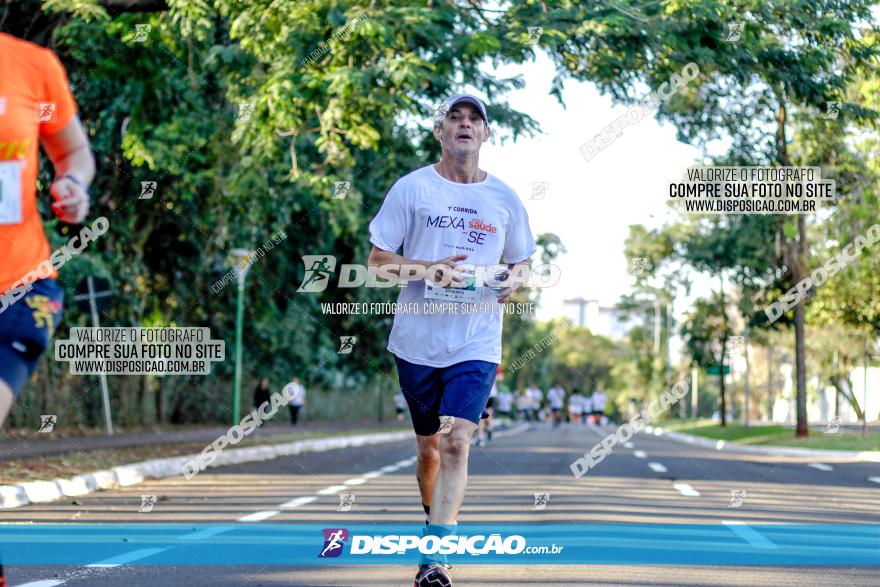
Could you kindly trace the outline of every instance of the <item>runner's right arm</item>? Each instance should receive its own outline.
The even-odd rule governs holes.
[[[417,274],[406,272],[401,276],[400,268],[405,265],[418,266],[426,270],[430,267],[434,267],[437,271],[433,278],[434,282],[442,282],[449,278],[451,283],[464,283],[463,279],[454,271],[454,267],[467,258],[467,255],[455,255],[436,261],[425,261],[409,259],[396,253],[380,249],[373,244],[368,260],[369,267],[378,267],[382,266],[389,267],[388,272],[399,276],[406,281],[422,280],[425,276],[424,272]]]

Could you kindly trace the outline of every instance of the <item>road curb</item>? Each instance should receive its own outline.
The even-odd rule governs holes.
[[[821,458],[850,458],[868,462],[880,462],[880,451],[854,451],[809,449],[790,447],[756,446],[745,445],[723,440],[718,440],[701,437],[679,432],[667,431],[660,427],[655,426],[654,430],[656,435],[694,446],[719,451],[735,452],[766,455],[771,456],[787,456]]]
[[[67,497],[76,497],[102,490],[135,485],[147,479],[158,479],[182,475],[181,468],[185,462],[198,456],[198,453],[176,457],[153,459],[74,476],[70,478],[47,481],[34,481],[11,485],[0,486],[0,509],[7,509],[35,503],[49,502]],[[413,437],[413,431],[365,434],[329,438],[311,439],[279,444],[258,446],[222,451],[208,468],[251,462],[262,461],[309,452],[317,452],[406,440]]]

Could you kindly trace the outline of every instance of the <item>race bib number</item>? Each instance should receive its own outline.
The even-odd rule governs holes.
[[[476,287],[474,272],[473,270],[464,270],[459,272],[464,281],[464,287],[458,288],[446,288],[433,286],[426,281],[424,297],[428,299],[433,299],[457,302],[479,302],[481,298],[481,289]]]
[[[22,221],[22,197],[21,182],[22,162],[18,161],[4,161],[0,163],[0,225],[11,224],[20,224]]]

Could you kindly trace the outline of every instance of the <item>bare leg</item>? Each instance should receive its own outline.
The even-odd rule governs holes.
[[[430,506],[432,497],[440,466],[440,454],[439,450],[440,440],[440,434],[435,434],[431,436],[423,436],[417,435],[418,453],[416,467],[416,473],[423,504]]]
[[[432,524],[455,524],[464,495],[467,483],[467,470],[470,442],[477,425],[465,419],[456,418],[449,433],[440,435],[439,451],[440,455],[440,465],[432,498],[432,507],[430,519]]]
[[[8,384],[4,380],[0,379],[0,428],[2,428],[3,423],[13,403],[13,396],[12,391]]]

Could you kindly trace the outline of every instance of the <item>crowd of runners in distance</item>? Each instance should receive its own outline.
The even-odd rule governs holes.
[[[556,426],[564,422],[580,425],[603,425],[607,423],[605,412],[608,399],[605,393],[598,389],[589,394],[583,393],[576,387],[569,394],[558,384],[550,388],[546,393],[533,383],[527,388],[518,392],[503,389],[497,392],[491,400],[494,405],[494,415],[520,421],[535,422],[549,422]]]
[[[550,388],[546,393],[533,383],[528,388],[513,392],[504,386],[500,391],[497,383],[493,387],[485,410],[492,417],[524,422],[539,422],[552,423],[554,427],[566,422],[577,425],[605,425],[608,421],[605,413],[608,397],[600,388],[590,393],[583,393],[576,387],[569,394],[558,384]],[[406,407],[406,403],[403,394],[398,392],[395,397],[395,401],[398,420],[403,420]]]

